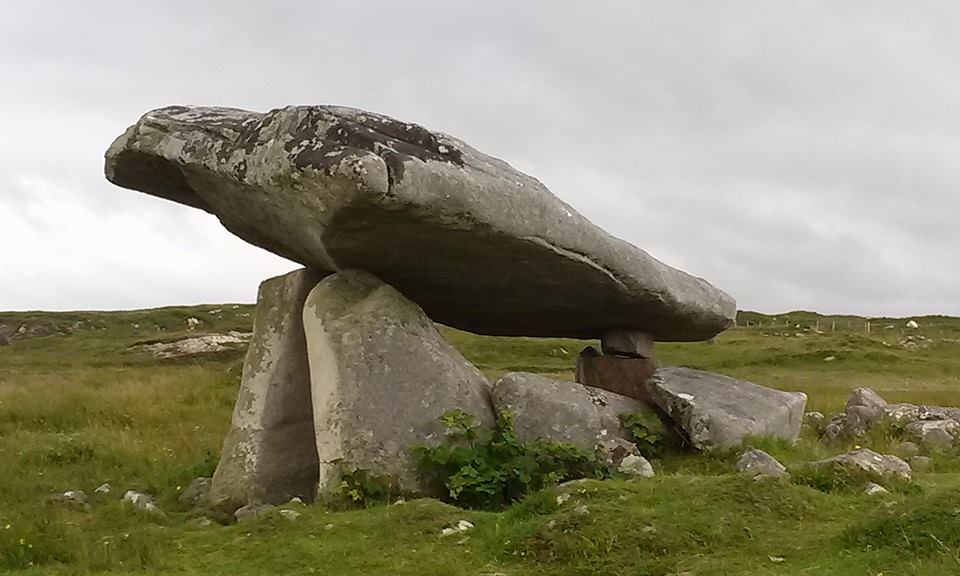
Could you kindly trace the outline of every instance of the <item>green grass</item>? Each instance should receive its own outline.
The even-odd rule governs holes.
[[[229,421],[240,374],[241,353],[229,353],[203,358],[157,361],[131,348],[134,344],[207,331],[250,330],[252,306],[221,305],[126,312],[68,313],[0,313],[0,323],[39,326],[49,335],[21,340],[0,350],[0,574],[326,574],[551,575],[576,574],[919,575],[960,574],[960,458],[937,453],[932,473],[918,474],[914,488],[871,499],[852,489],[815,490],[799,472],[805,462],[830,456],[853,446],[827,446],[808,436],[793,445],[761,439],[748,442],[773,454],[795,471],[795,481],[750,481],[732,473],[737,452],[669,456],[654,463],[659,477],[643,482],[603,481],[541,491],[501,513],[464,511],[428,499],[346,512],[311,505],[296,522],[272,515],[241,526],[201,526],[177,498],[192,477],[211,474]],[[659,361],[711,370],[810,395],[809,410],[838,411],[852,388],[870,385],[890,401],[960,405],[960,318],[919,317],[920,331],[903,331],[904,320],[873,319],[869,336],[863,328],[865,319],[797,313],[777,317],[781,327],[769,316],[741,313],[741,326],[707,343],[657,345]],[[515,369],[572,379],[576,355],[587,342],[558,339],[488,338],[444,328],[445,336],[491,378]],[[160,520],[123,508],[118,500],[127,488],[152,493],[168,515]],[[45,502],[50,493],[81,488],[91,497],[91,512]],[[440,529],[461,519],[470,519],[477,527],[463,535],[440,537]],[[923,350],[907,351],[897,344],[909,334],[920,334],[933,343]],[[879,433],[858,443],[882,451],[891,451],[892,437]],[[114,488],[110,495],[93,494],[106,481]],[[185,329],[190,316],[203,322],[194,332]],[[562,490],[572,495],[562,506],[555,499]],[[574,511],[586,504],[589,515]]]

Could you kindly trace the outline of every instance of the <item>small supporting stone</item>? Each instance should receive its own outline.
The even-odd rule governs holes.
[[[589,346],[582,351],[577,360],[576,381],[581,384],[606,390],[644,402],[649,404],[650,400],[644,384],[653,374],[657,368],[655,360],[651,358],[641,358],[599,354],[595,348]]]
[[[237,509],[248,504],[281,504],[296,496],[311,501],[315,495],[318,471],[306,343],[302,320],[303,304],[309,292],[322,279],[323,274],[302,269],[263,282],[259,289],[253,336],[245,359],[240,387],[230,429],[224,443],[219,463],[203,506],[231,514]]]
[[[653,358],[654,339],[648,334],[633,330],[613,330],[603,333],[601,340],[601,349],[605,355],[611,355],[626,356],[634,358]]]

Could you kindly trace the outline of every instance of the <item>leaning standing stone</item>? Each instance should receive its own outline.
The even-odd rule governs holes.
[[[321,280],[321,275],[302,269],[263,282],[259,289],[253,336],[245,359],[241,383],[230,430],[225,440],[218,466],[211,483],[206,505],[230,513],[247,504],[280,504],[294,497],[313,500],[317,479],[317,459],[310,392],[310,381],[302,319],[303,304],[309,291]]]
[[[324,491],[337,487],[341,472],[359,470],[393,484],[403,491],[418,491],[422,488],[409,449],[416,444],[436,445],[445,439],[443,424],[438,420],[447,412],[458,408],[474,416],[482,427],[492,427],[494,417],[489,398],[489,385],[484,376],[444,340],[433,323],[416,304],[406,299],[401,293],[366,272],[351,270],[328,276],[311,291],[304,306],[303,321],[306,332],[319,469],[319,490]]]

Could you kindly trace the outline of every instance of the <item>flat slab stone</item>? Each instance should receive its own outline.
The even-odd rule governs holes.
[[[264,113],[224,108],[172,106],[148,112],[113,143],[106,154],[106,176],[115,184],[202,209],[217,216],[227,229],[253,244],[317,270],[364,269],[383,279],[421,306],[436,321],[481,334],[594,338],[614,329],[641,330],[659,341],[692,341],[708,339],[731,326],[737,309],[733,299],[704,280],[663,264],[644,251],[603,231],[554,195],[539,181],[451,136],[377,114],[338,106],[287,107]]]
[[[692,445],[699,449],[725,448],[740,445],[746,437],[771,437],[794,441],[799,435],[804,415],[806,395],[799,392],[784,392],[726,376],[688,368],[671,367],[659,369],[646,383],[650,399],[682,429]]]
[[[245,358],[241,382],[231,424],[204,505],[230,513],[247,504],[280,504],[296,497],[312,501],[316,491],[318,466],[311,401],[309,370],[302,318],[303,305],[308,294],[324,275],[302,269],[265,281],[260,285],[254,321],[254,332]]]
[[[584,450],[593,451],[600,442],[616,439],[630,440],[630,435],[622,426],[619,415],[635,412],[651,412],[652,408],[634,399],[607,391],[566,381],[561,381],[530,373],[512,372],[500,378],[494,385],[492,393],[493,405],[498,412],[508,411],[513,415],[514,429],[518,439],[529,442],[538,440],[571,443]]]

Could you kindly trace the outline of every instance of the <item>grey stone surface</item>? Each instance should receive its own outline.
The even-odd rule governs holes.
[[[887,489],[880,485],[872,482],[868,482],[864,488],[864,494],[871,496],[881,495],[889,493]]]
[[[916,421],[909,424],[904,429],[906,434],[917,442],[922,446],[929,449],[942,449],[951,446],[960,434],[960,422],[953,420],[928,420],[926,421]]]
[[[236,510],[234,514],[235,520],[239,523],[246,523],[266,514],[267,514],[276,509],[275,505],[265,504],[258,504],[250,503]]]
[[[884,419],[888,420],[895,424],[902,426],[907,424],[912,421],[920,419],[920,408],[916,405],[901,403],[896,404],[888,404],[883,409]]]
[[[263,282],[260,287],[254,321],[254,334],[245,358],[241,383],[230,429],[224,442],[220,461],[213,478],[206,506],[229,513],[246,504],[283,503],[295,495],[311,501],[316,491],[318,462],[316,453],[307,351],[302,320],[303,304],[309,291],[318,283],[322,275],[302,269]]]
[[[642,478],[651,478],[655,476],[655,472],[653,467],[647,459],[637,454],[630,454],[625,457],[617,468],[617,472],[630,476]]]
[[[494,421],[487,379],[444,339],[423,310],[395,289],[366,272],[350,270],[327,276],[310,293],[304,305],[303,320],[307,341],[317,452],[319,459],[319,488],[322,492],[336,487],[343,470],[362,470],[393,484],[403,492],[423,490],[409,451],[414,444],[436,445],[445,439],[444,425],[438,420],[447,412],[458,408],[474,416],[481,426],[490,428]]]
[[[737,472],[747,474],[751,476],[780,477],[787,475],[787,470],[781,463],[764,451],[757,449],[750,449],[743,453],[738,459],[735,465]]]
[[[878,394],[870,388],[857,388],[851,394],[846,403],[846,407],[859,406],[868,408],[876,411],[881,412],[884,407],[887,406],[887,402]]]
[[[620,437],[609,437],[601,440],[596,444],[596,452],[598,460],[615,469],[620,465],[627,456],[632,455],[640,455],[636,445],[628,440]]]
[[[649,334],[635,330],[612,330],[602,334],[601,339],[601,346],[604,354],[613,355],[619,355],[642,358],[653,358],[654,340]]]
[[[541,440],[557,442],[569,442],[585,450],[594,450],[601,442],[616,439],[630,440],[620,421],[620,415],[629,412],[651,411],[650,407],[634,399],[596,388],[585,386],[572,382],[555,380],[539,375],[512,371],[495,382],[492,395],[494,407],[499,412],[508,411],[514,415],[514,429],[519,440],[526,441]]]
[[[484,334],[595,338],[613,329],[639,329],[662,341],[706,340],[731,326],[737,309],[733,299],[704,280],[667,266],[633,245],[609,235],[552,194],[542,183],[450,136],[370,112],[335,106],[285,107],[264,114],[227,108],[173,106],[148,112],[112,144],[106,154],[105,174],[112,183],[215,213],[225,227],[247,241],[313,269],[329,271],[358,268],[375,274],[417,303],[436,321]]]
[[[928,406],[920,406],[918,412],[918,418],[921,420],[952,420],[960,422],[960,408],[952,407]]]
[[[650,399],[683,430],[691,445],[698,449],[724,448],[739,445],[747,436],[780,438],[792,441],[798,437],[803,420],[806,397],[803,393],[778,391],[749,382],[689,368],[670,367],[659,369],[646,383]]]
[[[212,482],[212,478],[206,477],[198,477],[191,481],[191,483],[184,489],[179,498],[180,502],[189,506],[197,506],[207,502]]]
[[[657,362],[651,358],[628,357],[598,354],[593,347],[587,346],[578,356],[576,364],[576,381],[586,386],[602,389],[645,402],[649,402],[645,383],[657,369]]]
[[[910,481],[912,474],[911,468],[906,462],[895,456],[879,454],[869,449],[860,449],[825,460],[811,463],[813,467],[828,469],[836,474],[849,475],[864,475],[873,479],[885,480],[889,479],[901,481]]]

